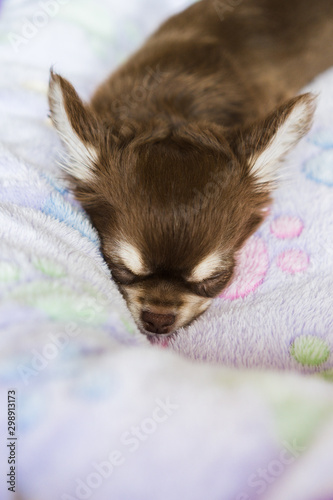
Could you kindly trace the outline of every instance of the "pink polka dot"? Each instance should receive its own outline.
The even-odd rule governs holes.
[[[307,254],[300,250],[292,249],[286,251],[279,255],[277,261],[277,265],[285,272],[292,274],[306,270],[309,264],[309,258]]]
[[[256,289],[263,281],[269,266],[269,262],[267,248],[264,241],[260,238],[256,236],[252,236],[247,242],[241,251],[238,256],[237,265],[234,277],[230,285],[220,296],[222,298],[232,300],[245,297]]]
[[[280,216],[274,220],[271,224],[270,229],[271,233],[275,235],[277,238],[284,239],[292,238],[300,236],[303,230],[304,226],[302,221],[298,217],[286,216]]]

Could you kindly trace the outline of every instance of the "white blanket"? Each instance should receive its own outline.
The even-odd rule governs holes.
[[[270,217],[240,255],[238,278],[201,318],[170,342],[168,350],[150,346],[137,329],[101,255],[97,233],[60,178],[57,163],[62,154],[60,142],[47,117],[47,85],[50,66],[71,80],[84,99],[88,97],[96,85],[165,17],[191,3],[173,0],[158,4],[150,0],[132,0],[120,4],[112,0],[7,0],[0,7],[0,386],[2,406],[0,421],[2,440],[0,448],[0,499],[15,498],[10,490],[9,435],[6,403],[8,390],[16,390],[15,488],[20,500],[118,499],[123,500],[205,499],[328,500],[333,493],[332,467],[333,459],[333,409],[331,384],[322,379],[332,379],[333,317],[332,307],[333,263],[333,182],[332,71],[320,77],[311,88],[322,91],[313,130],[288,159],[287,168],[294,173],[290,182],[279,189]],[[286,368],[319,375],[310,378],[282,373],[233,371],[201,364],[200,360],[217,362],[229,367]]]

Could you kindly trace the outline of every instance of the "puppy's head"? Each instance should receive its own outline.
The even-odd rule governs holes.
[[[309,129],[314,109],[313,97],[307,94],[294,98],[269,115],[266,119],[247,128],[231,133],[214,124],[173,122],[159,117],[143,122],[130,120],[122,125],[103,120],[91,107],[84,105],[71,85],[60,76],[51,74],[49,97],[52,120],[67,148],[68,162],[64,167],[72,182],[75,195],[89,214],[100,236],[103,254],[137,324],[142,332],[148,334],[168,334],[188,324],[206,310],[211,302],[231,281],[235,265],[235,256],[245,241],[258,227],[264,219],[271,200],[271,192],[279,178],[279,164],[283,157]]]

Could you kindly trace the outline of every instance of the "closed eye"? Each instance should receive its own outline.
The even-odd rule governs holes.
[[[226,274],[225,272],[221,273],[220,273],[210,277],[205,280],[202,281],[204,282],[212,282],[210,281],[218,279],[220,278]]]
[[[131,271],[126,267],[121,265],[115,264],[109,262],[109,266],[111,270],[112,275],[115,281],[120,284],[127,285],[132,283],[139,277]]]
[[[195,282],[189,283],[191,290],[195,293],[202,296],[209,297],[213,297],[220,293],[230,280],[233,273],[233,267],[229,268],[231,269],[225,270],[200,282]]]

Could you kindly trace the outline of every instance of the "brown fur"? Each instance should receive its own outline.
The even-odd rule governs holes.
[[[84,105],[69,82],[52,73],[50,87],[50,107],[55,126],[61,131],[54,91],[57,84],[61,90],[68,121],[82,143],[97,152],[97,158],[90,167],[89,181],[70,172],[75,194],[89,214],[100,235],[103,253],[138,325],[144,332],[169,333],[189,323],[209,306],[210,299],[222,291],[232,277],[236,253],[264,219],[274,183],[253,172],[251,167],[272,142],[289,118],[304,108],[303,114],[291,131],[295,144],[309,129],[313,112],[313,98],[309,95],[293,97],[300,88],[318,73],[333,64],[333,2],[329,0],[244,0],[232,10],[224,9],[221,21],[221,0],[202,0],[180,14],[169,19],[129,60],[98,88],[89,105]],[[191,271],[208,255],[215,251],[222,256],[218,275],[198,283],[190,280]],[[118,252],[118,241],[125,241],[134,245],[142,256],[145,272],[137,277],[127,269]],[[159,314],[169,318],[174,314],[174,323],[164,325],[156,320]],[[143,318],[151,313],[151,324]],[[285,147],[285,154],[292,145]]]

